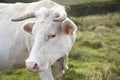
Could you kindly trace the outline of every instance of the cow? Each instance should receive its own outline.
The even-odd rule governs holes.
[[[69,52],[71,49],[76,39],[76,35],[77,27],[73,21],[68,18],[64,6],[61,5],[54,2],[50,0],[41,0],[41,1],[29,3],[14,3],[12,4],[0,3],[0,53],[0,71],[9,71],[15,69],[23,68],[25,67],[30,71],[34,72],[39,73],[41,80],[54,80],[53,76],[58,77],[60,77],[68,67],[67,63]]]

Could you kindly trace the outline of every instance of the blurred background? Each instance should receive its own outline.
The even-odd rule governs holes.
[[[75,22],[78,27],[77,35],[77,39],[70,53],[69,58],[69,70],[67,70],[65,74],[58,80],[120,80],[120,0],[52,0],[54,1],[65,6],[69,17],[71,19]],[[0,73],[0,80],[39,80],[39,75],[35,73],[32,73],[28,71],[25,69],[21,69],[17,70],[3,73]],[[8,3],[23,2],[27,3],[30,2],[37,1],[39,0],[0,0],[0,2]]]

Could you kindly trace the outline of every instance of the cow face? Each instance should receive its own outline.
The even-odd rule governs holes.
[[[72,26],[68,23],[70,22],[66,20],[66,21],[61,22],[57,22],[51,21],[49,22],[45,21],[47,22],[40,21],[34,24],[35,23],[29,23],[29,26],[27,23],[27,26],[24,26],[24,30],[31,34],[31,35],[33,38],[33,44],[31,52],[29,57],[26,61],[26,67],[31,71],[37,72],[46,70],[49,67],[57,60],[67,54],[64,53],[68,53],[72,45],[71,39],[70,36],[71,35],[73,34],[73,26]],[[64,26],[64,31],[63,29]],[[26,29],[29,28],[31,29]]]
[[[46,10],[49,12],[45,14],[41,12],[41,13],[37,15],[37,20],[36,22],[28,23],[23,26],[24,31],[29,32],[27,33],[31,34],[32,38],[32,42],[30,43],[33,43],[32,47],[31,52],[27,60],[26,61],[26,66],[28,70],[35,72],[40,72],[46,70],[52,65],[60,58],[68,54],[65,53],[68,53],[72,46],[72,41],[71,37],[73,34],[76,26],[68,19],[65,19],[61,21],[61,20],[56,22],[55,19],[56,21],[58,16],[57,13],[55,13],[57,12],[53,13],[57,15],[53,15],[50,11]]]

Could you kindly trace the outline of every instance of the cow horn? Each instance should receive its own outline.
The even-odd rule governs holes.
[[[59,13],[58,11],[58,14],[56,18],[54,18],[54,21],[57,22],[64,21],[67,17],[67,16],[66,12],[63,12]]]
[[[33,12],[29,13],[27,13],[17,18],[13,19],[10,20],[14,21],[20,21],[30,18],[34,18],[35,17],[35,13]]]

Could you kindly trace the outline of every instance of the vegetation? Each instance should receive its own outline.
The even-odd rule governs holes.
[[[77,24],[78,28],[77,34],[77,38],[76,42],[73,47],[70,53],[69,58],[69,70],[67,70],[65,74],[58,80],[120,80],[120,11],[119,9],[110,13],[109,11],[106,13],[94,14],[85,15],[80,17],[78,13],[76,17],[71,14],[71,12],[73,13],[69,7],[69,11],[68,9],[70,19],[71,19]],[[39,80],[39,75],[35,73],[32,73],[28,71],[25,69],[19,69],[21,70],[17,70],[3,73],[2,71],[0,74],[0,80]],[[85,5],[85,3],[81,3],[80,5]],[[86,0],[82,0],[80,1],[84,1]],[[115,0],[118,1],[120,0]]]
[[[105,2],[100,1],[96,2],[97,1],[92,2],[82,3],[80,3],[76,5],[71,5],[69,9],[70,9],[69,13],[72,15],[77,16],[84,16],[89,15],[93,14],[91,15],[96,14],[105,14],[111,12],[115,12],[120,10],[120,4],[119,6],[120,2],[120,1],[116,0],[113,0],[109,1],[103,1]]]

